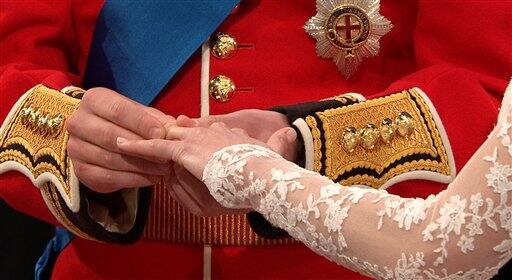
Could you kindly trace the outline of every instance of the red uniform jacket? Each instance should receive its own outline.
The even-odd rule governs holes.
[[[230,33],[242,46],[228,61],[211,58],[210,77],[221,74],[231,77],[240,91],[226,104],[209,99],[210,114],[221,114],[247,108],[268,108],[272,106],[318,100],[347,92],[361,93],[368,99],[414,87],[420,87],[433,102],[448,134],[458,171],[463,166],[493,128],[502,94],[512,71],[512,5],[507,1],[495,1],[491,4],[477,1],[381,1],[380,13],[393,23],[394,28],[380,40],[381,48],[378,56],[364,60],[356,74],[348,80],[344,79],[331,61],[316,57],[314,40],[303,31],[303,24],[316,13],[315,0],[279,1],[246,0],[221,24],[219,31]],[[56,88],[72,85],[79,86],[95,22],[103,1],[13,1],[1,3],[0,69],[1,119],[5,117],[18,98],[31,87],[40,83]],[[202,272],[203,246],[160,241],[157,235],[128,246],[106,244],[77,238],[60,254],[53,272],[54,279],[168,279],[201,278]],[[214,279],[287,279],[364,278],[316,255],[300,244],[246,247],[236,246],[219,246],[212,249],[212,275]],[[200,77],[201,59],[199,52],[190,59],[156,100],[154,106],[165,113],[173,115],[184,114],[197,118],[200,111]],[[57,223],[45,205],[38,190],[22,174],[11,172],[0,175],[0,197],[16,209],[46,221]],[[426,196],[444,189],[447,185],[424,181],[406,181],[390,187],[388,191],[404,196]],[[159,209],[152,207],[148,225],[158,225]],[[153,200],[166,199],[166,193],[156,191]]]

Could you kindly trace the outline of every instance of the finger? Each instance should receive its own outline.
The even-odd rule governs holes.
[[[169,173],[165,176],[164,177],[165,182],[165,186],[170,195],[172,196],[174,200],[178,201],[179,200],[174,190],[179,184],[175,175],[174,169],[172,165],[174,165],[175,164],[171,163],[171,167]]]
[[[183,143],[179,141],[167,140],[162,139],[142,140],[128,140],[124,138],[120,137],[117,140],[117,144],[120,150],[126,153],[133,155],[142,157],[159,159],[162,161],[171,161],[178,162],[182,159],[180,158],[182,151]]]
[[[180,165],[174,165],[175,176],[185,192],[192,198],[194,199],[199,207],[204,210],[206,208],[214,201],[213,197],[212,197],[204,184],[200,180],[195,177],[182,166]]]
[[[180,139],[180,140],[184,139],[189,135],[192,133],[193,129],[197,129],[195,128],[189,127],[169,126],[167,127],[166,128],[166,132],[165,139]]]
[[[175,196],[176,194],[177,199],[181,206],[185,207],[189,212],[196,216],[203,216],[203,213],[201,208],[194,199],[189,196],[184,190],[182,186],[179,184],[173,184],[173,189]]]
[[[169,172],[170,168],[169,164],[164,164],[152,162],[144,159],[127,155],[111,152],[93,144],[84,141],[75,137],[69,139],[67,147],[68,155],[72,158],[77,160],[109,169],[121,171],[133,172],[152,175],[165,175]]]
[[[163,138],[165,134],[163,126],[158,119],[144,109],[143,105],[128,101],[117,93],[108,89],[102,88],[96,88],[88,91],[85,95],[81,105],[84,105],[95,114],[135,133],[147,139],[158,138]]]
[[[102,193],[108,193],[116,191],[123,188],[129,188],[149,186],[154,184],[161,177],[128,172],[112,170],[90,164],[77,160],[72,160],[74,170],[75,174],[81,182],[94,191]]]
[[[145,110],[160,121],[160,123],[164,125],[164,126],[170,124],[168,123],[173,123],[173,125],[176,121],[177,120],[173,117],[164,113],[157,109],[152,107],[144,107],[144,111]]]
[[[288,127],[280,129],[270,136],[269,140],[267,141],[267,145],[274,151],[282,156],[288,160],[293,160],[295,156],[294,154],[295,150],[293,148],[294,141],[296,140],[297,134],[293,128]]]
[[[169,115],[166,114],[152,107],[144,107],[145,110],[151,114],[160,121],[164,128],[165,129],[170,126],[176,125],[176,120],[173,116]]]
[[[120,152],[116,142],[118,136],[127,139],[140,140],[144,138],[128,130],[107,121],[95,115],[89,115],[85,116],[85,113],[78,112],[70,118],[66,124],[66,128],[71,135],[75,137],[96,145],[113,152]]]
[[[194,127],[198,125],[199,123],[199,122],[188,117],[184,115],[180,115],[176,120],[176,125],[182,127]]]
[[[153,107],[146,106],[142,106],[145,111],[146,111],[160,121],[160,123],[165,126],[164,127],[171,124],[175,124],[176,120],[173,116],[169,115],[168,115],[157,109]],[[121,95],[119,96],[121,97],[128,102],[130,102],[138,106],[141,106],[141,104],[134,101],[125,96]]]

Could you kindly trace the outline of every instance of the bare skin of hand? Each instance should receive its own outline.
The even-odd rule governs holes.
[[[93,88],[86,92],[78,109],[66,122],[67,129],[70,134],[68,145],[68,152],[73,163],[75,172],[80,181],[93,190],[99,192],[111,192],[123,188],[147,186],[155,183],[164,175],[168,175],[170,165],[164,163],[124,154],[115,146],[115,139],[120,136],[129,139],[140,139],[163,138],[165,134],[164,127],[175,123],[175,119],[153,108],[141,105],[113,91],[103,88]],[[252,136],[265,141],[276,130],[288,125],[285,117],[278,113],[259,110],[244,110],[228,114],[199,119],[197,125],[207,125],[217,120],[222,120],[234,127],[251,128]],[[185,172],[178,168],[177,172]]]
[[[284,115],[279,113],[271,111],[252,109],[238,111],[223,115],[218,115],[195,119],[191,119],[184,117],[178,117],[176,125],[183,127],[208,127],[215,122],[222,122],[226,123],[228,127],[249,131],[248,135],[272,146],[277,146],[284,141],[285,134],[274,134],[278,130],[289,127],[288,121]],[[181,205],[197,216],[213,216],[223,214],[232,213],[239,210],[232,210],[221,207],[210,195],[203,183],[182,166],[178,164],[172,164],[171,173],[166,177],[165,184],[172,197]],[[296,156],[296,141],[281,151],[282,155],[289,160],[294,161]],[[168,123],[173,125],[176,123]]]
[[[103,88],[92,88],[85,93],[77,111],[72,114],[65,124],[70,136],[67,148],[76,174],[80,181],[93,190],[102,193],[115,191],[121,188],[139,187],[152,185],[169,172],[169,164],[165,162],[157,162],[123,153],[116,145],[117,136],[133,140],[165,138],[165,124],[175,121],[172,117],[167,116],[155,109],[141,105],[113,91]]]
[[[68,152],[73,163],[76,174],[80,181],[95,191],[104,193],[115,191],[122,188],[138,187],[152,185],[164,178],[171,194],[177,201],[194,213],[201,216],[217,215],[231,210],[224,209],[210,196],[203,184],[182,166],[146,156],[134,156],[122,152],[115,143],[117,136],[131,140],[140,139],[162,138],[165,134],[162,129],[170,125],[174,125],[177,120],[153,108],[141,105],[113,91],[103,88],[94,88],[86,92],[79,108],[67,121],[67,128],[70,134],[68,145]],[[213,122],[224,121],[229,127],[247,129],[251,137],[270,143],[282,141],[282,136],[269,137],[278,130],[289,126],[285,116],[277,112],[249,109],[226,114],[192,120],[188,118],[181,118],[180,126],[200,126],[207,127]],[[292,161],[295,157],[295,150],[290,148],[283,152],[283,156]]]
[[[190,119],[184,116],[179,116],[176,122],[176,126],[167,127],[167,138],[172,140],[157,139],[149,140],[128,140],[122,137],[118,138],[118,147],[123,151],[139,157],[152,158],[156,161],[173,161],[175,176],[171,176],[171,180],[182,177],[178,184],[170,182],[172,195],[178,197],[181,203],[196,215],[214,215],[232,213],[232,211],[221,207],[210,195],[207,189],[198,178],[201,178],[204,167],[215,151],[227,146],[235,144],[248,143],[269,147],[282,154],[291,153],[291,144],[296,142],[296,132],[290,128],[283,128],[270,135],[268,144],[250,137],[245,131],[239,128],[229,128],[225,123],[214,123],[207,127],[198,126],[198,121]]]
[[[275,134],[276,131],[288,127],[288,122],[285,116],[279,113],[261,110],[250,109],[239,111],[224,115],[212,116],[193,120],[186,117],[178,117],[176,125],[183,127],[197,127],[195,126],[207,127],[216,121],[224,121],[230,124],[227,127],[245,130],[249,129],[252,133],[251,137],[266,142],[268,146],[276,147],[287,141],[285,134],[281,133]],[[179,164],[175,164],[173,169],[174,175],[171,179],[166,181],[166,185],[173,198],[190,211],[197,216],[212,216],[241,211],[224,208],[213,199],[204,185],[201,181],[192,175],[189,171]],[[286,149],[279,151],[283,157],[293,161],[296,156],[296,144],[294,140]]]

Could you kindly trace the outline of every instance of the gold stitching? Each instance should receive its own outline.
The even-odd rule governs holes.
[[[378,174],[382,174],[381,179],[365,174],[357,174],[341,181],[341,183],[348,185],[357,184],[365,184],[376,188],[397,175],[416,170],[428,170],[446,175],[450,175],[447,153],[443,145],[439,132],[429,108],[423,98],[416,91],[405,91],[384,97],[338,108],[330,109],[316,113],[324,130],[326,159],[325,163],[325,175],[335,180],[340,176],[356,168],[365,168],[375,170]],[[400,137],[387,144],[381,141],[371,151],[358,147],[349,154],[343,149],[341,141],[343,130],[341,128],[350,126],[361,127],[370,122],[380,120],[389,116],[393,116],[402,111],[406,111],[413,115],[415,131],[408,137]],[[320,163],[322,142],[315,118],[308,116],[306,121],[312,130],[315,152],[315,171],[320,171],[321,161]],[[398,165],[383,174],[385,168],[407,156],[417,154],[426,154],[433,157],[440,156],[440,161],[425,159],[412,160]],[[417,104],[413,101],[411,94],[416,98]]]

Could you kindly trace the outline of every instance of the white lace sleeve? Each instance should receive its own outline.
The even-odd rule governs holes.
[[[334,183],[327,178],[301,168],[264,148],[252,145],[237,145],[228,147],[215,153],[204,171],[203,180],[212,194],[222,205],[232,208],[251,208],[260,212],[273,224],[282,228],[316,252],[339,264],[373,277],[384,279],[483,279],[492,277],[512,256],[512,173],[511,114],[508,108],[506,112],[502,112],[497,127],[456,178],[445,191],[424,199],[411,199],[389,194],[385,191],[359,188],[348,188]]]

